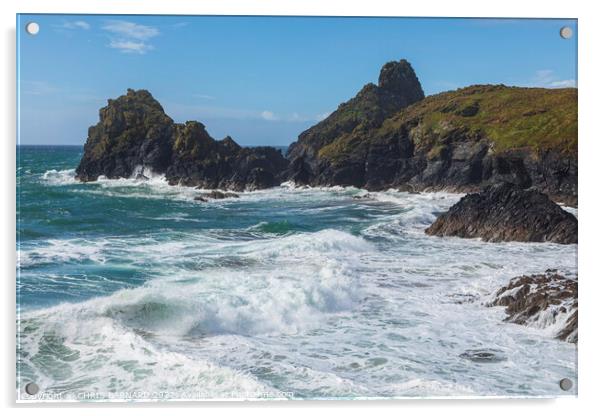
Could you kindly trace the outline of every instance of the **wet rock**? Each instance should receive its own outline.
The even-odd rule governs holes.
[[[367,194],[358,195],[354,195],[353,194],[352,199],[357,200],[373,200],[374,198],[371,194],[367,193]]]
[[[454,304],[461,304],[474,303],[479,297],[479,296],[475,294],[465,293],[458,293],[449,295],[448,296]]]
[[[542,193],[535,190],[524,190],[513,184],[506,183],[488,187],[480,193],[470,194],[465,196],[445,213],[439,216],[433,224],[425,230],[426,234],[440,236],[455,236],[465,238],[481,238],[486,241],[492,241],[551,242],[563,244],[577,244],[577,218],[561,208]]]
[[[495,293],[493,299],[487,306],[504,306],[507,317],[505,321],[523,325],[545,328],[551,325],[560,326],[555,335],[556,338],[570,342],[576,343],[578,338],[578,278],[568,278],[560,274],[555,270],[548,270],[542,274],[515,277],[510,282]]]
[[[506,358],[501,351],[493,349],[470,349],[460,354],[460,357],[474,362],[481,363],[498,363],[506,360]]]
[[[239,198],[239,195],[235,193],[231,192],[213,191],[210,192],[202,193],[194,198],[194,200],[205,202],[206,202],[210,199],[214,199],[219,200],[229,198]]]

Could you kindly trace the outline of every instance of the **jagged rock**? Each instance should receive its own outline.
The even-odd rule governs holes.
[[[89,135],[84,148],[84,154],[76,171],[77,179],[84,181],[94,181],[101,175],[111,178],[147,178],[141,174],[134,175],[142,167],[158,174],[164,174],[169,183],[200,187],[208,189],[256,190],[278,185],[288,162],[278,150],[268,147],[243,148],[229,136],[220,141],[214,140],[207,132],[203,124],[195,121],[177,124],[165,114],[163,109],[147,90],[128,90],[126,95],[108,101],[108,105],[100,110],[100,122],[89,129]]]
[[[174,127],[173,120],[166,115],[162,107],[151,95],[148,91],[142,90],[136,91],[128,89],[127,94],[115,99],[108,100],[108,105],[99,111],[100,120],[96,125],[89,128],[87,140],[84,147],[84,154],[76,170],[77,178],[82,181],[95,181],[101,175],[111,178],[127,178],[131,177],[137,166],[146,166],[154,171],[161,172],[165,170],[169,164],[171,156],[171,139]]]
[[[504,306],[507,316],[506,321],[518,324],[534,326],[544,328],[548,326],[561,323],[561,327],[554,336],[559,339],[575,343],[578,338],[578,285],[577,276],[573,279],[561,275],[555,270],[548,270],[543,274],[515,277],[510,282],[495,293],[492,301],[486,306]]]
[[[288,174],[289,178],[301,184],[316,184],[321,181],[316,178],[322,176],[325,184],[363,185],[363,160],[348,160],[345,165],[339,166],[325,164],[319,153],[324,147],[332,145],[338,140],[357,130],[367,132],[380,126],[384,120],[408,105],[424,98],[423,90],[410,63],[403,59],[398,62],[390,62],[384,65],[380,73],[378,85],[368,84],[352,99],[340,105],[337,110],[319,123],[301,134],[298,141],[290,146],[287,155],[292,164]],[[333,181],[326,180],[334,176]]]
[[[513,184],[505,183],[488,187],[480,193],[470,194],[465,196],[445,213],[439,216],[433,224],[425,230],[426,234],[441,236],[454,236],[466,238],[481,238],[486,241],[494,241],[551,242],[563,244],[570,244],[577,243],[577,219],[550,200],[547,196],[536,190],[524,190]]]
[[[147,90],[128,90],[127,94],[109,102],[100,112],[100,122],[90,128],[82,159],[76,171],[77,178],[83,181],[94,181],[101,175],[111,178],[129,178],[141,167],[166,176],[169,183],[236,190],[267,188],[288,180],[302,186],[351,185],[373,191],[395,188],[415,191],[438,190],[473,192],[491,184],[510,182],[522,188],[535,188],[559,201],[575,206],[577,201],[577,92],[575,88],[555,89],[506,87],[502,85],[478,85],[426,97],[411,65],[405,60],[384,64],[377,85],[369,83],[352,99],[342,104],[330,116],[304,132],[289,148],[286,159],[274,148],[242,148],[230,136],[218,141],[210,137],[201,123],[176,124]]]

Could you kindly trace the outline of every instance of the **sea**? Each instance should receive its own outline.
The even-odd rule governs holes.
[[[546,243],[489,243],[474,239],[444,238],[425,235],[424,230],[463,195],[448,193],[369,192],[351,187],[308,188],[286,183],[272,189],[239,193],[240,197],[206,202],[193,200],[202,190],[168,185],[161,175],[151,175],[149,180],[123,179],[81,183],[75,179],[75,169],[83,153],[82,146],[18,146],[17,151],[17,394],[19,400],[63,401],[301,399],[341,399],[457,396],[464,397],[512,397],[576,395],[577,387],[565,392],[558,387],[561,378],[577,381],[577,346],[554,338],[555,323],[524,326],[505,322],[504,307],[486,307],[494,292],[515,276],[555,269],[571,275],[577,274],[577,246]],[[32,381],[41,388],[38,394],[30,397],[23,388]],[[484,352],[489,359],[470,359],[471,352]]]

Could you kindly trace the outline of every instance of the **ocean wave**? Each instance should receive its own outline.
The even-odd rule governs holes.
[[[241,267],[216,267],[203,271],[166,269],[164,274],[137,288],[119,290],[111,295],[73,304],[63,304],[45,309],[29,311],[21,315],[20,349],[28,353],[20,356],[20,365],[41,385],[54,389],[78,390],[77,384],[83,374],[92,379],[96,389],[111,389],[154,388],[161,384],[175,391],[186,392],[202,381],[212,398],[220,397],[228,391],[241,388],[263,394],[269,389],[251,377],[198,360],[161,346],[173,339],[187,338],[198,339],[220,335],[253,336],[264,334],[292,334],[318,326],[329,316],[354,310],[362,298],[362,292],[355,268],[362,254],[374,249],[361,238],[336,230],[324,230],[316,233],[308,233],[251,242],[224,242],[218,247],[207,245],[199,248],[208,256],[218,252],[231,252],[239,258],[254,260]],[[164,243],[151,248],[140,244],[130,254],[133,258],[144,252],[149,258],[176,250],[192,250],[190,243],[167,250]],[[76,255],[87,256],[87,249],[83,249]],[[55,251],[61,244],[51,245]]]
[[[23,268],[46,264],[58,264],[77,261],[90,261],[100,263],[104,263],[105,257],[102,253],[104,249],[107,245],[109,241],[95,241],[80,239],[67,239],[63,240],[51,239],[32,247],[22,247],[18,252],[18,267]]]
[[[140,397],[157,400],[166,398],[185,399],[262,397],[275,391],[250,375],[216,365],[208,361],[190,357],[167,349],[151,341],[144,333],[121,326],[118,321],[100,316],[87,309],[90,303],[77,306],[64,306],[33,317],[26,317],[21,322],[22,334],[18,342],[18,351],[27,351],[27,355],[20,354],[18,364],[23,382],[34,381],[48,394],[59,391],[63,400],[82,400],[81,394],[97,393],[100,397],[118,397],[119,392],[138,392],[148,395]],[[160,394],[170,394],[164,398]]]
[[[57,186],[66,185],[70,185],[74,184],[79,183],[75,178],[75,169],[71,169],[61,170],[52,169],[45,172],[41,177],[42,181],[51,185]]]
[[[34,380],[46,391],[168,391],[182,396],[195,393],[200,386],[209,398],[226,398],[234,390],[247,398],[291,390],[299,397],[388,397],[430,395],[541,394],[558,389],[548,381],[571,373],[572,347],[547,337],[546,330],[502,323],[504,311],[479,304],[487,295],[518,273],[536,273],[551,267],[575,269],[576,247],[531,243],[483,243],[478,240],[427,237],[423,230],[462,195],[441,193],[368,192],[354,188],[293,188],[286,185],[266,190],[239,193],[241,198],[201,205],[192,199],[200,190],[170,185],[160,175],[147,179],[102,179],[67,191],[95,195],[189,201],[191,205],[164,204],[170,209],[138,213],[147,220],[208,222],[210,229],[160,224],[163,228],[152,234],[104,235],[100,238],[28,241],[21,245],[22,278],[46,270],[35,266],[58,265],[44,288],[63,280],[59,290],[69,291],[78,284],[78,276],[61,276],[61,271],[84,270],[104,275],[105,267],[118,267],[129,278],[135,270],[138,287],[113,285],[106,296],[22,312],[18,338],[20,383]],[[240,206],[254,216],[237,228],[221,229],[205,211]],[[459,358],[462,351],[500,346],[508,358],[503,366],[476,364]],[[561,357],[543,364],[550,377],[527,382],[525,389],[515,389],[517,379],[530,380],[540,356]],[[459,373],[467,375],[460,383],[455,382]]]

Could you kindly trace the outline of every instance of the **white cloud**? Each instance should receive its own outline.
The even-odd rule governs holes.
[[[274,121],[278,119],[274,113],[270,111],[266,110],[265,110],[261,112],[261,117],[266,120],[270,121]]]
[[[548,88],[559,88],[576,87],[576,79],[564,79],[566,80],[559,79],[559,77],[555,75],[554,71],[547,69],[536,71],[535,75],[531,84],[532,86]]]
[[[130,39],[147,40],[158,35],[159,31],[157,28],[149,26],[137,24],[132,22],[117,20],[111,20],[101,28],[107,31],[119,36]]]
[[[101,28],[111,34],[111,40],[108,46],[112,48],[117,49],[124,53],[132,53],[143,54],[155,48],[150,44],[147,41],[160,34],[159,30],[155,27],[143,25],[131,22],[119,20],[110,20]]]
[[[143,54],[150,50],[155,48],[151,45],[147,44],[144,42],[135,41],[131,40],[111,40],[109,47],[119,50],[124,53],[132,53]]]
[[[84,21],[80,20],[76,21],[70,21],[66,22],[59,26],[60,28],[73,30],[75,29],[79,29],[88,30],[92,27],[91,26],[90,24]]]

